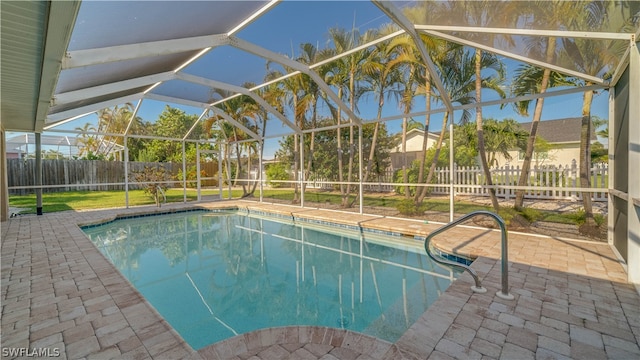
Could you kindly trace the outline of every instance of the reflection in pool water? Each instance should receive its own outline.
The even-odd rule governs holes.
[[[269,218],[249,216],[245,214],[196,211],[118,220],[83,230],[96,245],[194,349],[240,334],[263,328],[291,325],[313,325],[345,328],[378,337],[392,342],[405,332],[452,281],[453,273],[432,263],[423,253],[421,247],[384,246],[381,240],[391,245],[393,238],[339,228],[322,227],[305,223],[285,223]]]

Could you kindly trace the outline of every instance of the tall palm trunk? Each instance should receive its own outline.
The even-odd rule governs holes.
[[[590,110],[593,97],[593,91],[586,91],[583,96],[582,118],[581,125],[581,132],[580,161],[580,186],[584,188],[590,188],[590,171],[591,167],[590,154],[591,153],[590,149],[591,145],[590,141],[591,127],[591,123]],[[585,225],[592,226],[596,226],[593,214],[591,193],[583,191],[582,196],[586,219]],[[587,81],[586,86],[592,85],[593,84]]]
[[[337,145],[338,173],[338,177],[340,184],[340,189],[341,195],[344,200],[345,188],[343,183],[344,179],[343,158],[342,144],[341,133],[341,127],[339,125],[336,129],[337,133]],[[341,111],[336,111],[337,115],[337,124],[341,125]],[[338,96],[341,100],[342,96],[342,89],[338,89]]]
[[[349,128],[349,146],[348,169],[347,182],[351,183],[353,179],[353,165],[355,152],[354,143],[354,135],[353,120],[350,120],[351,124]],[[349,87],[350,93],[349,97],[350,101],[350,110],[355,113],[355,83],[354,74],[352,73],[350,74]],[[352,189],[352,185],[348,184],[346,187],[346,192],[342,198],[342,207],[349,207],[353,204],[349,202],[349,197],[351,193]]]
[[[485,177],[486,184],[490,187],[489,191],[491,202],[495,212],[499,212],[499,205],[495,190],[492,186],[493,186],[491,174],[487,161],[484,139],[482,111],[482,106],[476,106],[476,127],[478,146],[478,151]],[[475,84],[476,104],[481,104],[481,95],[482,85],[481,68],[482,52],[480,49],[476,49],[475,58],[476,59],[475,66]]]
[[[294,161],[294,197],[292,201],[294,203],[300,202],[300,196],[299,192],[300,190],[298,184],[299,177],[300,161],[301,161],[300,156],[299,141],[298,134],[294,134],[294,155],[293,153]],[[293,96],[293,105],[295,121],[297,124],[297,115],[298,117],[297,110],[298,101],[296,93]],[[302,125],[300,128],[302,129]]]
[[[239,147],[240,147],[238,143],[236,143],[236,159],[237,157],[236,175],[234,181],[234,185],[236,185],[237,186],[239,178],[240,177],[242,172],[241,155],[241,151]],[[245,181],[242,182],[243,194],[247,193],[246,192],[246,185]]]
[[[370,150],[365,171],[363,175],[363,182],[367,182],[372,168],[375,156],[375,152],[377,144],[377,140],[379,132],[380,122],[376,122],[374,129],[374,132],[372,137]],[[384,87],[381,87],[380,91],[378,95],[378,107],[376,120],[382,118],[382,111],[384,103]]]
[[[537,131],[543,108],[544,98],[537,98],[533,117],[522,168],[518,182],[518,186],[525,186],[529,177],[529,173],[534,149],[535,140],[537,135]],[[556,44],[555,46],[556,41],[555,37],[550,37],[548,40],[546,59],[548,63],[552,63],[555,52]],[[545,68],[544,70],[539,93],[542,94],[546,92],[548,86],[551,73],[551,69]],[[521,189],[517,189],[514,208],[520,212],[523,208],[525,191]]]
[[[428,174],[425,182],[428,184],[431,183],[431,180],[434,174],[442,147],[447,125],[449,114],[448,110],[444,113],[442,129],[439,136],[438,140],[436,144],[436,150],[430,166]]]
[[[249,195],[254,195],[255,191],[257,187],[258,183],[262,181],[262,169],[260,166],[261,162],[263,158],[264,150],[264,139],[266,132],[266,116],[265,116],[263,121],[261,137],[262,140],[259,141],[259,147],[258,151],[259,155],[258,162],[259,166],[257,176],[257,181],[255,181]]]
[[[407,160],[406,151],[406,145],[407,123],[407,117],[405,116],[402,123],[401,147],[402,157],[402,165],[403,183],[407,184],[408,182]],[[408,185],[405,185],[405,189],[404,191],[406,200],[410,197],[410,192],[409,194],[410,189]],[[405,108],[405,115],[407,111]]]
[[[315,131],[312,131],[310,134],[311,137],[307,163],[307,167],[305,179],[311,174],[313,159],[314,152],[315,148]],[[314,100],[313,106],[312,121],[312,127],[314,130],[317,126],[317,101]],[[303,184],[303,190],[306,189],[306,185]]]
[[[425,121],[424,134],[421,152],[420,153],[420,161],[418,177],[417,183],[419,184],[423,183],[424,174],[426,159],[426,152],[428,140],[429,129],[430,121],[431,99],[431,85],[427,73],[425,84],[425,100],[426,110]],[[421,204],[428,191],[428,186],[416,189],[415,200],[416,205]]]

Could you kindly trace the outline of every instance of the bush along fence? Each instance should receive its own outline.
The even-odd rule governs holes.
[[[530,175],[526,186],[532,188],[525,191],[525,198],[532,199],[567,199],[578,200],[582,198],[582,193],[567,189],[580,187],[579,169],[575,160],[569,165],[535,165],[530,170]],[[484,173],[481,167],[455,167],[454,172],[455,191],[457,195],[482,196],[489,196],[488,190],[484,185]],[[591,193],[593,201],[606,201],[608,194],[608,164],[593,164],[590,172],[591,176],[591,188],[603,190]],[[493,184],[497,186],[516,186],[520,175],[521,166],[502,166],[491,169]],[[394,171],[390,169],[383,174],[373,177],[364,188],[365,191],[382,192],[393,192],[398,186],[394,184]],[[430,194],[443,195],[449,194],[450,189],[449,180],[451,175],[448,167],[436,169],[430,190]],[[515,198],[516,189],[499,188],[496,193],[499,197],[507,200]],[[327,190],[333,188],[331,184],[321,183],[315,187]]]
[[[87,160],[49,159],[43,159],[42,164],[44,192],[55,192],[93,190],[103,191],[110,190],[125,190],[125,176],[124,161]],[[35,186],[36,168],[34,159],[7,159],[8,187],[26,187]],[[128,162],[129,176],[129,183],[135,182],[134,173],[142,171],[145,167],[164,168],[167,175],[166,181],[182,181],[182,163],[164,163]],[[10,189],[9,194],[14,195],[22,195],[34,193],[34,188],[28,189]],[[217,166],[203,162],[202,167],[206,174],[217,173]],[[142,189],[144,185],[130,184],[128,189]],[[168,183],[169,187],[182,187],[182,182],[178,183]],[[194,164],[187,164],[187,172],[189,175],[189,169]],[[188,186],[194,182],[187,181]]]

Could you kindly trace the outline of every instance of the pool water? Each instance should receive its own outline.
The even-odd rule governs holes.
[[[293,325],[314,325],[349,329],[394,342],[407,330],[450,284],[455,274],[431,262],[416,240],[416,246],[394,244],[394,238],[368,233],[304,223],[296,223],[238,213],[194,211],[117,220],[83,230],[100,250],[195,350],[236,335],[263,328]]]

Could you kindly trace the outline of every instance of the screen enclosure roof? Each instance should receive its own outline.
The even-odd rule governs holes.
[[[224,104],[240,94],[249,95],[268,110],[273,126],[285,127],[290,132],[300,132],[291,116],[272,108],[259,96],[261,88],[271,83],[266,81],[268,70],[281,75],[272,82],[282,81],[306,73],[354,125],[365,122],[316,71],[321,65],[365,48],[406,35],[414,41],[426,35],[552,70],[582,79],[585,85],[609,86],[615,83],[628,62],[628,54],[639,33],[640,1],[575,1],[553,2],[525,1],[174,1],[2,1],[2,126],[9,131],[39,132],[78,117],[112,106],[147,99],[220,112]],[[318,61],[293,58],[292,36],[321,48],[328,29],[334,27],[339,16],[354,17],[364,13],[371,14],[371,21],[360,26],[360,33],[386,26],[390,29],[349,47],[341,47],[328,59]],[[444,84],[425,45],[417,45],[422,61],[431,72],[436,90],[445,94]],[[534,47],[550,39],[569,56],[549,56]],[[605,67],[591,68],[588,60],[605,54],[607,61]],[[445,95],[440,102],[447,108],[453,106]],[[325,15],[327,7],[331,8],[330,16]]]

